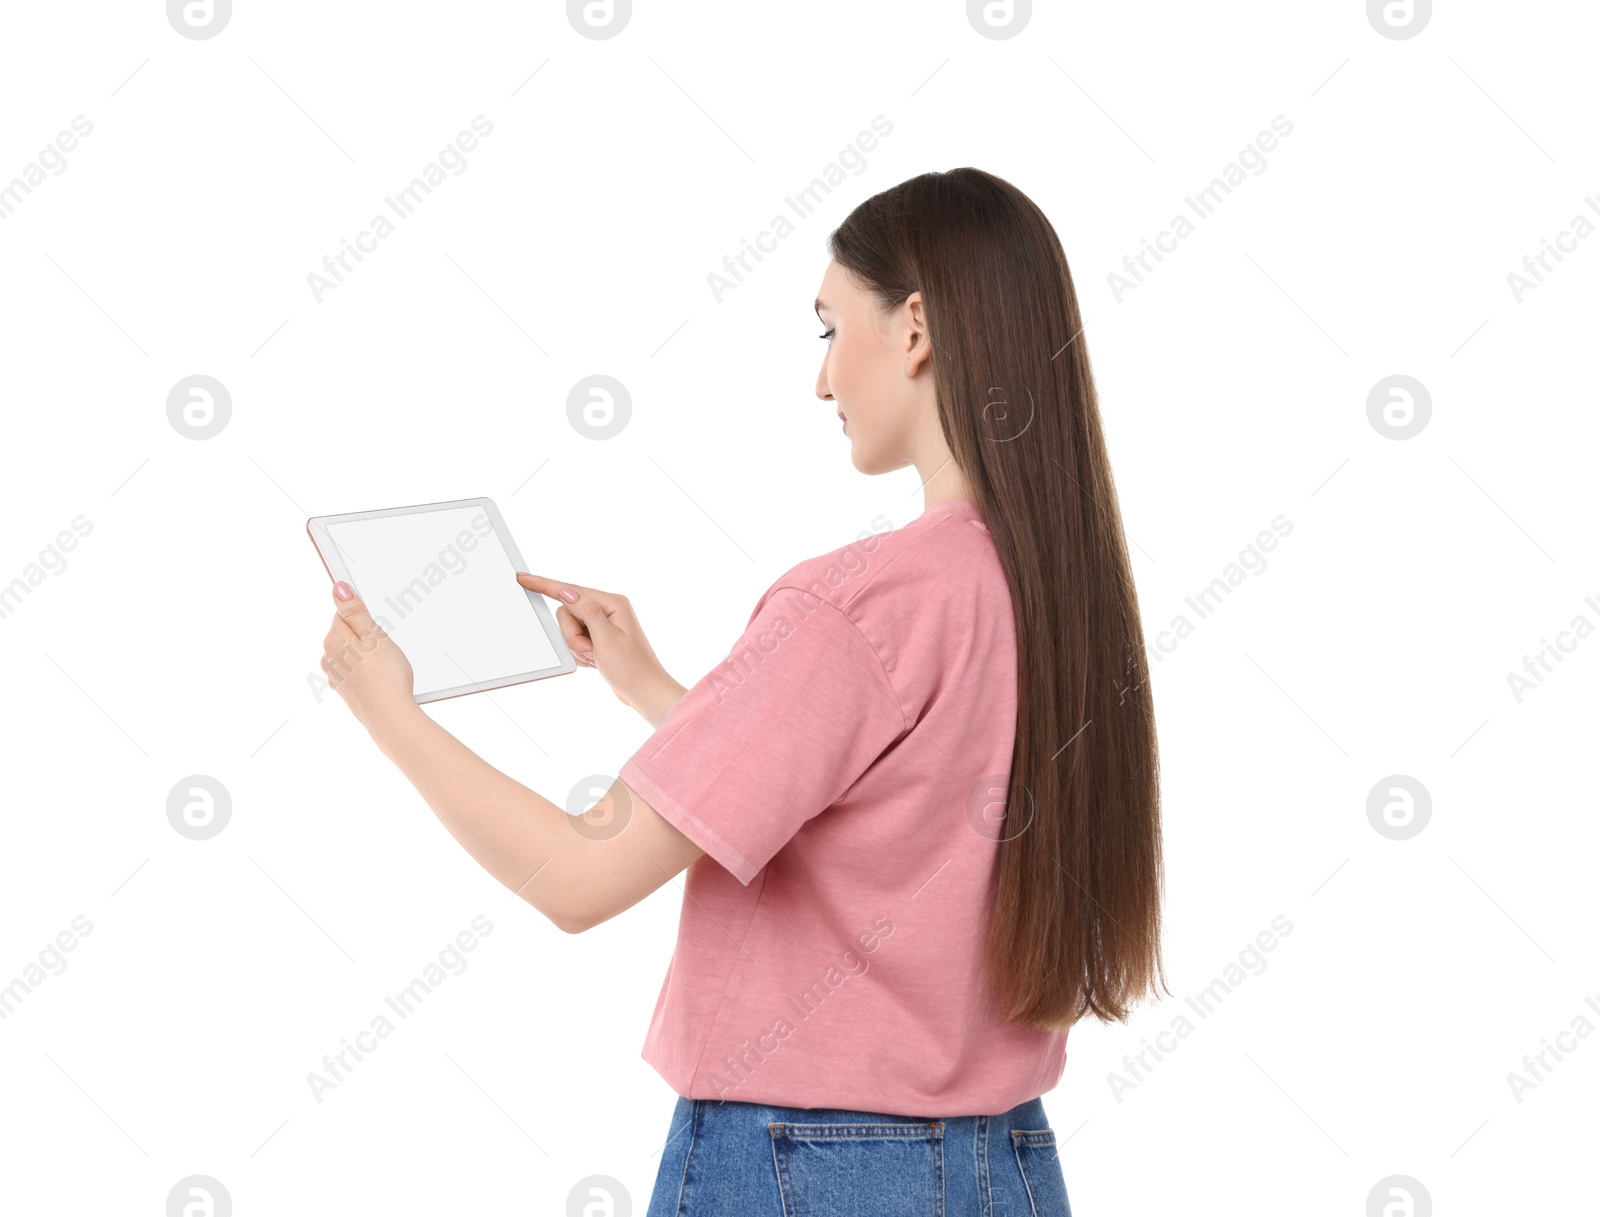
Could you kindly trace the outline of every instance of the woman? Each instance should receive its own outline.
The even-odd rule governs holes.
[[[1137,603],[1071,277],[1055,231],[1034,203],[1004,180],[969,167],[915,177],[862,203],[833,234],[817,306],[828,345],[815,391],[841,415],[856,469],[870,475],[915,466],[925,492],[921,516],[797,565],[767,589],[726,661],[686,691],[658,663],[625,598],[525,573],[521,585],[555,598],[566,642],[655,727],[596,809],[579,821],[475,756],[413,703],[410,665],[343,585],[323,664],[341,695],[456,837],[497,878],[570,933],[607,921],[688,867],[676,949],[650,1025],[643,1055],[679,1093],[648,1215],[1068,1214],[1065,1181],[1040,1097],[1061,1079],[1067,1028],[1086,1014],[1117,1021],[1158,982],[1161,868],[1156,742]]]

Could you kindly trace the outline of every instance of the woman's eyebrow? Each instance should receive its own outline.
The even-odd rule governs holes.
[[[815,309],[818,313],[820,317],[821,310],[831,307],[822,302],[820,298],[817,298],[814,304]]]

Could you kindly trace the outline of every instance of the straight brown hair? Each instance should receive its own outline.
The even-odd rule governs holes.
[[[938,413],[946,442],[975,495],[1010,585],[1018,648],[1018,706],[1015,744],[998,850],[986,951],[991,988],[1002,1018],[1041,1030],[1066,1029],[1089,1012],[1105,1021],[1125,1021],[1131,1005],[1164,983],[1160,951],[1162,876],[1157,741],[1137,597],[1073,282],[1059,238],[1043,212],[1010,182],[968,166],[911,178],[860,203],[829,237],[829,254],[889,311],[920,290],[930,339]]]

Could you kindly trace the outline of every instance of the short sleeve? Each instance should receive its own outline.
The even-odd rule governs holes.
[[[727,659],[689,689],[618,773],[629,787],[745,885],[805,824],[837,801],[909,726],[877,653],[846,612],[796,587],[776,587],[765,596]]]

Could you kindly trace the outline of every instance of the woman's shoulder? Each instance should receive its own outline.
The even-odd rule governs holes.
[[[846,612],[850,616],[887,611],[897,616],[953,599],[970,601],[976,589],[1006,586],[993,543],[975,508],[963,501],[951,501],[927,510],[901,525],[865,531],[851,542],[798,562],[772,583],[768,596],[782,587],[795,588]],[[873,524],[890,523],[880,515]]]

